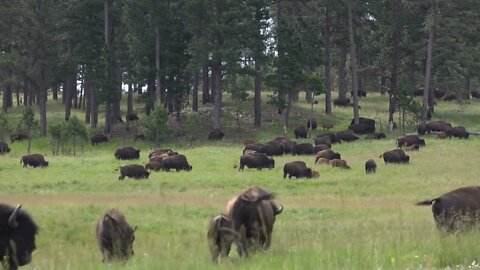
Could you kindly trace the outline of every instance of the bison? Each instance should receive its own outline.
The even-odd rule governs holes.
[[[397,147],[400,148],[404,146],[411,146],[417,144],[415,145],[425,146],[425,140],[420,138],[418,135],[407,135],[405,136],[404,136],[397,138]]]
[[[256,142],[252,139],[245,139],[243,142],[244,146],[251,144],[253,144]]]
[[[333,167],[338,167],[344,169],[351,169],[350,165],[349,167],[346,161],[341,159],[333,159],[329,161],[329,164]]]
[[[372,159],[370,159],[366,161],[365,166],[365,170],[366,174],[373,173],[377,172],[376,171],[377,166],[375,161]]]
[[[458,95],[455,93],[448,93],[443,97],[443,101],[453,101],[458,99]]]
[[[321,137],[315,137],[314,140],[315,145],[321,145],[319,144],[328,145],[330,148],[332,143],[329,136],[323,136]]]
[[[139,120],[139,118],[136,113],[130,113],[125,116],[127,122],[128,121],[135,121]]]
[[[123,213],[116,209],[111,209],[104,214],[98,221],[96,227],[96,236],[99,247],[103,257],[103,262],[115,259],[126,260],[134,255],[133,247],[133,243],[135,239],[134,233],[135,233],[137,227],[133,228],[129,225]]]
[[[176,155],[168,156],[167,156],[162,159],[160,163],[161,170],[168,171],[171,169],[175,169],[177,172],[181,170],[190,171],[192,170],[192,166],[188,163],[186,156],[181,154]]]
[[[220,129],[213,129],[213,130],[209,132],[208,139],[209,140],[222,140],[225,135]]]
[[[307,130],[304,126],[299,127],[295,128],[294,133],[296,139],[301,138],[307,138],[308,131]]]
[[[207,237],[209,244],[209,249],[211,253],[213,261],[216,261],[224,257],[228,256],[232,245],[239,236],[239,234],[234,231],[232,220],[224,214],[220,214],[211,219],[208,228]]]
[[[0,256],[4,269],[18,269],[19,266],[23,266],[31,262],[32,254],[36,247],[35,237],[38,231],[38,227],[28,213],[21,209],[22,205],[20,204],[15,207],[5,204],[0,204],[0,229],[1,233],[0,250]]]
[[[313,145],[309,143],[300,143],[302,144],[297,144],[293,146],[292,153],[294,155],[313,155],[314,153],[313,149]]]
[[[447,136],[445,132],[439,132],[436,134],[436,138],[439,139],[446,139]]]
[[[334,99],[333,103],[335,108],[335,106],[338,106],[345,107],[349,105],[350,103],[350,99],[348,98],[342,99],[336,98],[338,99]]]
[[[316,160],[316,164],[321,165],[325,164],[329,165],[330,164],[330,160],[326,158],[319,158]]]
[[[376,132],[368,134],[367,134],[365,138],[365,139],[369,140],[367,139],[382,139],[386,138],[386,137],[385,133],[381,132],[375,133]]]
[[[307,122],[307,129],[309,129],[313,130],[317,129],[317,123],[315,119],[309,119]]]
[[[341,157],[340,153],[335,152],[331,150],[325,150],[321,151],[316,154],[316,158],[315,163],[321,158],[325,158],[329,160],[336,159],[341,159]]]
[[[178,154],[178,152],[176,152],[170,149],[158,149],[160,150],[156,150],[150,153],[149,154],[149,158],[151,161],[153,157],[163,157],[167,156],[174,155]]]
[[[359,134],[366,134],[375,132],[375,127],[365,123],[360,123],[358,124],[352,124],[348,126],[348,129],[353,131],[354,133]]]
[[[332,148],[331,147],[327,145],[323,144],[318,144],[320,145],[317,145],[313,147],[313,151],[315,155],[319,152],[324,150],[328,150]]]
[[[471,97],[476,99],[480,99],[480,91],[476,90],[472,90],[470,94],[471,94]]]
[[[469,186],[465,187],[459,188],[444,194],[434,199],[425,200],[415,204],[421,206],[432,205],[432,210],[436,225],[439,230],[450,233],[467,230],[478,224],[480,220],[480,186]]]
[[[442,99],[446,94],[447,93],[443,90],[437,89],[434,92],[434,97],[437,99]]]
[[[292,154],[293,147],[297,144],[296,143],[295,141],[287,140],[277,142],[282,146],[283,152],[285,154]]]
[[[21,141],[29,139],[29,136],[27,134],[21,133],[15,133],[10,136],[11,142],[12,143],[14,143],[16,141]]]
[[[312,178],[313,174],[311,168],[307,168],[306,163],[302,161],[292,161],[294,162],[289,162],[285,164],[283,169],[284,175],[283,173],[283,178],[285,178],[288,176],[289,180],[291,177],[302,178]]]
[[[148,162],[148,163],[144,165],[145,170],[155,171],[159,171],[161,168],[161,163],[159,163],[161,162],[152,161]]]
[[[334,128],[334,124],[332,123],[327,122],[322,124],[323,129],[327,129],[328,130],[332,128]]]
[[[30,155],[26,155],[21,158],[20,163],[21,165],[23,162],[23,167],[32,166],[33,168],[40,167],[47,167],[49,166],[49,162],[47,161],[45,161],[44,156],[40,154],[32,154]]]
[[[132,147],[123,147],[125,148],[120,148],[115,151],[114,155],[116,159],[121,160],[126,160],[139,159],[140,157],[140,150]]]
[[[452,128],[451,124],[445,121],[439,120],[435,121],[431,121],[425,124],[425,132],[428,133],[433,132],[431,131],[438,132],[442,132],[440,131],[446,132],[448,128]]]
[[[108,137],[103,134],[96,134],[94,135],[90,138],[90,140],[92,145],[99,144],[99,143],[108,142]]]
[[[337,132],[337,138],[343,141],[348,142],[354,141],[359,139],[359,137],[355,135],[353,131],[351,130],[344,130],[346,131]]]
[[[363,123],[369,126],[371,126],[375,127],[375,120],[373,119],[363,117],[359,117],[359,123]],[[355,123],[355,119],[352,119],[350,125],[356,124]]]
[[[380,158],[383,157],[385,164],[392,163],[396,164],[409,163],[410,157],[407,155],[406,155],[404,151],[400,149],[397,149],[393,150],[385,152],[381,155],[380,154]]]
[[[0,143],[0,154],[2,154],[9,153],[11,150],[8,145],[7,143],[1,142]]]
[[[469,133],[464,126],[458,126],[456,127],[448,128],[445,133],[446,137],[450,138],[450,140],[452,136],[461,139],[468,139],[469,137]]]
[[[275,167],[275,162],[273,158],[268,157],[266,154],[262,153],[256,153],[254,154],[250,154],[241,156],[240,159],[240,163],[239,170],[243,171],[245,166],[249,168],[255,168],[258,170],[265,168],[271,169]]]
[[[145,166],[134,164],[130,164],[132,165],[121,166],[114,171],[116,171],[120,170],[120,173],[119,180],[123,180],[126,176],[131,178],[138,179],[148,178],[150,173],[143,167]]]
[[[263,144],[259,152],[267,154],[269,156],[279,156],[283,155],[283,150],[282,145],[277,142],[273,141],[269,142],[265,143],[267,144]]]
[[[317,134],[316,137],[316,138],[320,138],[326,136],[328,136],[330,139],[331,143],[334,143],[341,142],[340,140],[335,133],[328,132],[326,133]]]

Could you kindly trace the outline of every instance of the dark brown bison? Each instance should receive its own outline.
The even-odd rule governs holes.
[[[339,159],[333,159],[329,161],[329,164],[333,167],[338,167],[344,169],[351,169],[351,168],[347,163],[345,160]]]
[[[291,177],[302,178],[312,178],[313,176],[312,170],[306,166],[306,163],[302,161],[292,161],[294,162],[289,162],[285,164],[283,169],[284,175],[283,173],[283,178],[285,178],[288,176],[289,180]]]
[[[329,123],[327,122],[322,124],[323,129],[327,129],[328,130],[332,128],[334,128],[334,124],[333,123]]]
[[[375,127],[375,120],[373,119],[363,117],[359,117],[359,123],[363,123],[367,125]],[[355,123],[354,120],[355,119],[352,119],[350,125],[353,125]]]
[[[479,99],[480,99],[480,91],[476,90],[472,90],[474,91],[470,91],[472,92],[470,93],[472,98]]]
[[[308,131],[307,130],[304,126],[299,127],[295,128],[294,133],[296,139],[301,138],[307,138]]]
[[[437,89],[434,92],[434,97],[437,99],[442,99],[446,94],[447,93],[443,90]]]
[[[10,134],[11,143],[14,143],[16,141],[21,141],[29,139],[29,136],[27,134],[21,133],[15,133],[11,135]]]
[[[211,131],[210,132],[208,136],[208,140],[222,140],[225,135],[222,131],[218,129],[215,129]]]
[[[343,141],[348,142],[354,141],[359,139],[359,137],[355,135],[353,131],[351,130],[344,130],[346,131],[337,132],[337,138]]]
[[[121,166],[114,171],[116,171],[120,170],[120,173],[119,180],[123,180],[126,177],[128,177],[136,179],[142,179],[146,178],[148,179],[150,173],[143,167],[145,166],[134,164],[130,164],[132,165]]]
[[[417,127],[417,132],[419,135],[423,135],[428,132],[427,129],[426,124],[419,124]]]
[[[247,256],[252,251],[259,249],[265,250],[269,248],[271,243],[273,228],[276,217],[283,211],[283,207],[276,205],[273,200],[275,195],[259,187],[252,187],[230,200],[227,206],[227,212],[226,216],[232,221],[234,230],[238,236],[236,240],[237,250],[240,256]]]
[[[136,113],[129,113],[131,114],[127,114],[125,118],[126,118],[126,121],[135,121],[139,120],[139,118]]]
[[[207,237],[211,254],[214,261],[218,261],[224,257],[228,257],[230,250],[232,245],[239,236],[239,235],[234,229],[232,221],[230,218],[223,214],[213,217],[209,224],[208,228]]]
[[[408,135],[404,136],[397,138],[397,147],[400,148],[404,146],[409,146],[416,145],[425,146],[425,140],[420,138],[418,135]]]
[[[332,143],[329,136],[323,136],[321,137],[315,137],[314,140],[315,145],[321,145],[319,144],[328,145],[330,148]]]
[[[240,163],[239,170],[243,171],[245,166],[248,168],[255,168],[258,170],[265,168],[271,169],[275,167],[275,162],[273,158],[268,157],[266,154],[262,153],[253,153],[255,154],[250,154],[241,156],[240,159]]]
[[[423,89],[419,89],[414,91],[414,96],[421,97],[422,95],[423,97],[424,91]]]
[[[381,132],[376,132],[378,133],[371,133],[366,135],[365,139],[382,139],[386,138],[386,137],[385,133]]]
[[[453,101],[458,99],[458,95],[455,93],[447,93],[443,98],[444,101]]]
[[[317,134],[316,137],[316,138],[325,137],[323,136],[328,136],[330,139],[331,143],[334,143],[341,142],[340,140],[335,133],[328,132],[326,133]]]
[[[0,143],[0,154],[2,154],[9,153],[11,150],[8,145],[7,143],[1,142]]]
[[[161,161],[160,163],[161,165],[161,169],[165,171],[169,171],[171,169],[175,169],[177,172],[181,170],[190,171],[192,170],[192,166],[188,163],[186,156],[181,154],[177,154],[179,155],[173,155],[164,157]]]
[[[32,257],[32,253],[36,248],[36,244],[35,237],[38,231],[38,227],[29,214],[21,209],[21,204],[14,208],[15,207],[5,204],[0,204],[0,229],[1,233],[0,250],[0,257],[2,260],[3,269],[18,269],[19,266],[23,266],[31,262]]]
[[[333,103],[335,108],[335,106],[345,107],[349,105],[350,104],[350,100],[349,98],[341,99],[337,99],[339,98],[335,99],[334,99]]]
[[[307,122],[307,129],[311,129],[310,128],[313,130],[317,129],[317,123],[315,119],[309,119]]]
[[[457,189],[444,194],[441,196],[434,199],[422,201],[415,204],[422,206],[432,205],[432,211],[438,229],[450,233],[467,230],[477,225],[480,220],[480,186],[470,186]]]
[[[40,154],[32,154],[30,155],[26,155],[21,158],[20,163],[21,165],[23,162],[23,167],[31,166],[35,168],[38,167],[47,167],[49,166],[49,162],[47,161],[45,161],[44,156]]]
[[[323,144],[319,144],[319,145],[314,146],[313,149],[314,154],[316,154],[321,151],[326,150],[328,150],[332,148],[327,145]]]
[[[341,159],[341,157],[340,153],[335,152],[331,150],[325,150],[318,152],[316,155],[315,163],[317,163],[317,162],[320,158],[324,158],[329,160],[336,159]]]
[[[390,151],[384,152],[381,156],[380,154],[380,158],[383,157],[385,164],[392,163],[396,164],[409,163],[410,157],[407,155],[406,155],[404,151],[400,149],[395,149]]]
[[[313,146],[311,143],[300,143],[302,144],[297,144],[293,146],[292,153],[294,155],[314,155]]]
[[[451,124],[445,121],[439,120],[435,121],[431,121],[427,123],[426,124],[425,128],[426,133],[429,133],[433,131],[436,132],[442,132],[440,131],[446,132],[448,128],[452,128]]]
[[[145,170],[155,171],[159,171],[161,168],[161,163],[159,162],[152,161],[148,162],[148,163],[144,165]]]
[[[126,160],[139,159],[140,157],[140,150],[132,147],[126,147],[118,149],[117,149],[114,154],[115,158],[119,160]]]
[[[282,145],[277,142],[273,141],[269,142],[265,143],[267,144],[263,144],[261,149],[259,152],[267,154],[269,156],[279,156],[283,155],[283,150]]]
[[[452,136],[461,139],[468,139],[469,137],[469,133],[464,126],[458,126],[456,127],[448,128],[445,133],[446,135],[446,137],[451,138]]]
[[[122,260],[126,260],[134,255],[133,245],[135,238],[134,234],[137,228],[132,228],[128,223],[123,213],[116,209],[111,209],[102,216],[97,223],[96,228],[96,236],[99,247],[103,257],[103,262],[117,259]]]
[[[99,144],[99,143],[108,142],[108,137],[103,134],[96,134],[94,135],[90,138],[90,140],[92,145]]]
[[[361,123],[357,124],[352,124],[348,126],[348,129],[353,131],[356,134],[366,134],[375,132],[375,127],[365,123]]]
[[[372,159],[370,159],[366,161],[365,166],[365,170],[366,174],[373,173],[375,173],[377,168],[376,162]]]
[[[297,144],[296,143],[295,141],[288,140],[284,140],[282,141],[278,141],[278,142],[282,147],[284,155],[285,154],[292,154],[293,147]]]

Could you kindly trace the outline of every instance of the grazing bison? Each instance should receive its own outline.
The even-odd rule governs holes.
[[[32,252],[36,249],[35,236],[38,231],[38,227],[31,217],[26,212],[21,209],[21,204],[14,208],[15,207],[5,204],[0,204],[0,230],[1,234],[0,249],[0,257],[2,260],[3,269],[18,269],[19,266],[23,266],[31,262],[32,256]]]
[[[371,133],[366,135],[365,139],[382,139],[386,138],[386,137],[385,133],[381,132],[377,132],[379,133]]]
[[[108,137],[103,134],[96,134],[94,135],[90,138],[90,140],[92,145],[99,144],[99,143],[108,142]]]
[[[446,139],[447,136],[445,132],[439,132],[436,134],[436,138],[439,139]]]
[[[349,167],[346,161],[341,159],[333,159],[329,161],[329,164],[333,167],[338,167],[344,169],[351,169],[350,165]]]
[[[444,194],[441,196],[434,199],[422,201],[415,204],[421,206],[432,205],[432,210],[436,225],[439,230],[451,233],[459,231],[467,230],[478,224],[480,220],[480,186],[470,186],[457,189]]]
[[[451,139],[452,136],[461,139],[468,139],[469,137],[469,133],[464,126],[458,126],[456,127],[448,128],[445,133],[447,137]]]
[[[308,131],[307,130],[304,126],[299,127],[295,128],[294,132],[295,136],[296,139],[301,138],[307,138]]]
[[[316,158],[315,163],[317,163],[320,158],[324,158],[329,160],[336,159],[341,159],[341,157],[340,153],[335,152],[331,150],[324,150],[322,151],[321,151],[316,154]]]
[[[326,150],[332,149],[331,148],[331,147],[327,145],[323,144],[321,144],[314,146],[313,149],[314,154],[316,154],[321,151]]]
[[[409,146],[416,145],[425,146],[425,140],[420,138],[418,135],[408,135],[404,136],[397,138],[397,147],[400,148],[404,146]]]
[[[2,154],[9,153],[11,150],[8,145],[7,143],[1,142],[0,143],[0,154]]]
[[[45,161],[44,156],[40,154],[32,154],[30,155],[26,155],[21,158],[20,163],[21,165],[23,162],[23,167],[31,166],[35,168],[38,167],[47,167],[49,166],[49,162],[47,161]]]
[[[136,228],[132,228],[128,223],[123,213],[116,209],[111,209],[102,216],[97,223],[96,228],[96,236],[99,247],[103,257],[103,262],[112,260],[113,259],[127,260],[134,254],[133,249],[133,243],[135,239],[134,235]]]
[[[351,130],[344,130],[346,131],[337,132],[337,138],[343,141],[348,142],[354,141],[359,139],[359,137],[355,135],[353,131]]]
[[[291,177],[302,178],[312,178],[312,172],[311,168],[307,168],[306,163],[302,161],[292,161],[294,162],[289,162],[285,164],[283,169],[284,175],[283,173],[283,178],[285,178],[288,176],[289,180]]]
[[[441,120],[436,120],[438,121],[431,121],[427,123],[426,122],[425,129],[426,133],[429,133],[433,131],[436,132],[442,132],[440,131],[446,132],[448,128],[452,128],[451,124]]]
[[[139,159],[140,157],[140,150],[132,147],[123,147],[125,148],[120,148],[115,151],[114,155],[116,159],[121,160],[126,160]]]
[[[349,105],[350,104],[350,100],[349,98],[341,99],[336,98],[338,99],[334,99],[333,103],[335,108],[335,106],[338,106],[345,107]]]
[[[208,140],[222,140],[225,135],[222,131],[218,129],[215,129],[211,131],[210,132],[208,136]]]
[[[209,224],[208,228],[207,237],[211,254],[214,261],[217,261],[224,257],[228,257],[230,250],[232,245],[238,237],[238,233],[234,231],[232,220],[224,214],[213,217]]]
[[[323,129],[327,129],[328,130],[332,128],[334,128],[334,124],[333,123],[329,123],[327,122],[322,124]]]
[[[319,144],[328,145],[331,149],[331,145],[332,143],[329,136],[323,136],[321,137],[315,137],[314,140],[315,145],[321,145]]]
[[[150,173],[143,167],[145,166],[134,164],[130,164],[132,165],[121,166],[114,171],[116,171],[120,170],[120,173],[119,180],[123,180],[126,176],[131,178],[138,179],[148,178]]]
[[[396,164],[409,163],[410,157],[404,153],[404,151],[400,149],[396,149],[394,150],[393,150],[385,152],[381,155],[380,154],[380,158],[383,157],[385,164],[392,163]]]
[[[190,166],[185,155],[178,154],[178,155],[167,156],[162,159],[160,163],[161,167],[161,169],[165,171],[169,171],[171,169],[175,169],[177,172],[181,170],[189,171],[193,170],[191,164]]]
[[[127,114],[125,118],[126,118],[126,121],[135,121],[139,120],[139,118],[136,113],[129,113],[131,114]]]
[[[287,140],[282,140],[284,141],[279,141],[277,142],[281,145],[284,154],[292,154],[293,147],[297,144],[296,143],[295,141]]]
[[[264,250],[268,249],[271,243],[272,234],[276,216],[280,214],[283,210],[282,206],[278,207],[274,202],[274,194],[267,191],[259,187],[252,187],[230,200],[227,206],[227,212],[226,216],[232,221],[234,230],[238,236],[236,240],[237,250],[240,256],[248,256],[249,252],[259,248]]]
[[[259,152],[267,154],[269,156],[279,156],[283,155],[283,150],[282,145],[277,142],[273,141],[269,142],[265,143],[267,144],[263,144],[261,149]]]
[[[331,143],[334,143],[341,142],[340,140],[335,133],[328,132],[326,133],[317,134],[316,137],[316,138],[320,138],[326,136],[328,136],[330,139]]]
[[[152,161],[148,162],[148,163],[144,165],[145,170],[155,171],[159,171],[161,168],[161,163],[159,162]]]
[[[377,166],[375,161],[372,159],[370,159],[366,161],[365,166],[365,170],[366,174],[373,173],[377,172],[376,171]]]
[[[353,124],[348,126],[348,129],[353,131],[354,133],[359,134],[366,134],[375,132],[375,127],[365,123],[360,123],[358,124]]]
[[[293,146],[292,153],[294,155],[314,155],[313,146],[311,143],[300,143],[302,144],[297,144]]]
[[[275,164],[274,159],[267,156],[266,154],[262,153],[256,153],[254,154],[244,155],[240,157],[240,163],[239,170],[243,171],[245,166],[249,168],[255,168],[258,170],[265,168],[271,169],[274,168]]]
[[[317,129],[317,123],[315,119],[309,119],[307,122],[307,129],[311,129],[313,130]]]
[[[316,164],[320,165],[327,164],[329,165],[330,164],[330,160],[326,158],[319,158],[316,160]]]
[[[426,125],[427,124],[419,124],[417,127],[417,132],[419,135],[423,135],[428,132]]]
[[[29,139],[29,136],[27,134],[21,133],[15,133],[10,136],[11,142],[12,143],[14,143],[16,141],[20,141]]]

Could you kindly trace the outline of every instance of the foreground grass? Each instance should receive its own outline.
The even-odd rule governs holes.
[[[77,157],[51,156],[47,139],[35,139],[32,151],[46,154],[51,166],[46,169],[21,168],[19,161],[26,149],[26,143],[14,143],[10,154],[0,157],[0,194],[3,202],[14,204],[22,203],[40,226],[33,262],[24,269],[314,269],[430,269],[467,267],[480,260],[480,236],[475,232],[459,235],[441,235],[435,227],[430,208],[413,206],[416,201],[435,197],[461,186],[478,184],[480,152],[480,137],[474,137],[468,140],[438,140],[432,136],[426,136],[427,146],[419,152],[411,153],[411,165],[384,165],[378,156],[385,151],[394,148],[396,133],[381,141],[360,141],[334,145],[334,150],[339,151],[353,169],[347,171],[314,164],[314,158],[307,156],[296,157],[286,156],[276,158],[276,168],[269,171],[246,170],[240,173],[232,167],[238,163],[242,148],[241,138],[252,137],[261,141],[279,135],[280,128],[270,127],[255,132],[247,129],[216,144],[203,141],[173,141],[166,144],[186,155],[193,168],[191,172],[153,173],[148,181],[118,180],[119,173],[113,170],[121,165],[146,162],[149,148],[146,144],[116,140],[96,147],[88,146]],[[217,266],[210,261],[206,240],[206,227],[211,217],[222,212],[227,201],[231,196],[252,185],[258,185],[275,192],[279,202],[286,208],[276,221],[272,246],[265,254],[256,254],[247,259],[239,259],[234,249],[231,257]],[[139,226],[134,244],[135,256],[126,263],[103,264],[94,236],[95,223],[102,213],[115,206],[125,213],[130,224]],[[451,115],[453,123],[466,125],[470,130],[480,130],[480,123],[474,120],[480,113],[478,104],[470,104],[460,112],[456,112],[458,105],[442,103],[437,113],[447,120]],[[283,163],[293,160],[302,160],[322,173],[320,178],[312,180],[283,180]],[[142,149],[140,161],[116,161],[113,156],[114,149],[127,143]],[[369,100],[362,100],[362,115],[385,119],[385,114],[375,114],[383,97],[374,97]],[[338,131],[348,124],[350,109],[335,108],[335,120]],[[379,167],[375,175],[365,175],[363,167],[365,160],[375,158]],[[302,114],[295,114],[308,107],[300,104],[294,110],[293,121],[304,122]],[[277,123],[273,114],[265,123]]]

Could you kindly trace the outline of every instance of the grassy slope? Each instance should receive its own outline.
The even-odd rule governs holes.
[[[277,167],[270,171],[249,170],[238,172],[232,168],[238,161],[242,148],[241,139],[248,137],[263,141],[281,134],[278,119],[272,108],[265,107],[264,128],[258,130],[238,129],[232,116],[226,115],[225,122],[227,137],[224,142],[210,143],[202,140],[207,131],[194,125],[185,138],[167,142],[165,147],[172,147],[186,154],[193,167],[193,172],[153,173],[148,181],[117,180],[118,174],[113,169],[119,165],[136,162],[118,161],[113,158],[114,149],[127,143],[119,139],[97,147],[86,146],[83,153],[76,157],[46,157],[52,165],[47,169],[22,169],[18,161],[26,150],[26,143],[12,144],[12,153],[0,157],[0,192],[3,202],[22,203],[41,227],[33,262],[25,269],[103,269],[111,267],[102,263],[94,236],[95,222],[103,212],[112,207],[117,207],[125,213],[130,223],[139,226],[134,247],[136,256],[128,263],[112,265],[113,269],[201,269],[218,268],[210,262],[206,241],[206,226],[210,217],[222,211],[230,196],[252,185],[259,185],[276,193],[285,210],[277,219],[272,246],[265,254],[257,254],[246,260],[239,260],[234,250],[230,259],[221,264],[220,269],[308,269],[439,268],[469,265],[480,258],[479,236],[473,233],[456,236],[442,236],[436,231],[430,208],[412,206],[415,201],[434,197],[457,187],[477,184],[480,137],[474,137],[467,141],[451,140],[443,141],[427,136],[427,147],[412,155],[410,166],[384,165],[378,157],[384,151],[394,148],[396,134],[391,134],[387,140],[346,143],[334,146],[351,165],[353,170],[347,171],[314,165],[312,157],[295,157],[287,156],[275,158]],[[463,107],[450,103],[441,103],[435,115],[466,126],[471,130],[480,130],[480,107],[477,101]],[[292,160],[303,160],[320,171],[321,177],[316,180],[282,180],[283,163]],[[375,96],[361,101],[362,115],[377,118],[386,124],[385,97]],[[344,129],[349,122],[351,109],[335,108],[333,120],[338,124],[336,130]],[[308,105],[300,103],[293,109],[292,120],[293,126],[304,124]],[[374,158],[379,166],[377,174],[365,176],[362,164],[369,158]],[[48,139],[41,138],[34,141],[32,151],[49,154]],[[55,104],[49,111],[49,121],[62,120],[61,106]],[[147,144],[131,142],[142,149],[142,162],[146,162]],[[10,112],[12,118],[19,118],[19,110]],[[251,104],[243,104],[246,112]],[[320,122],[325,119],[317,113]]]

